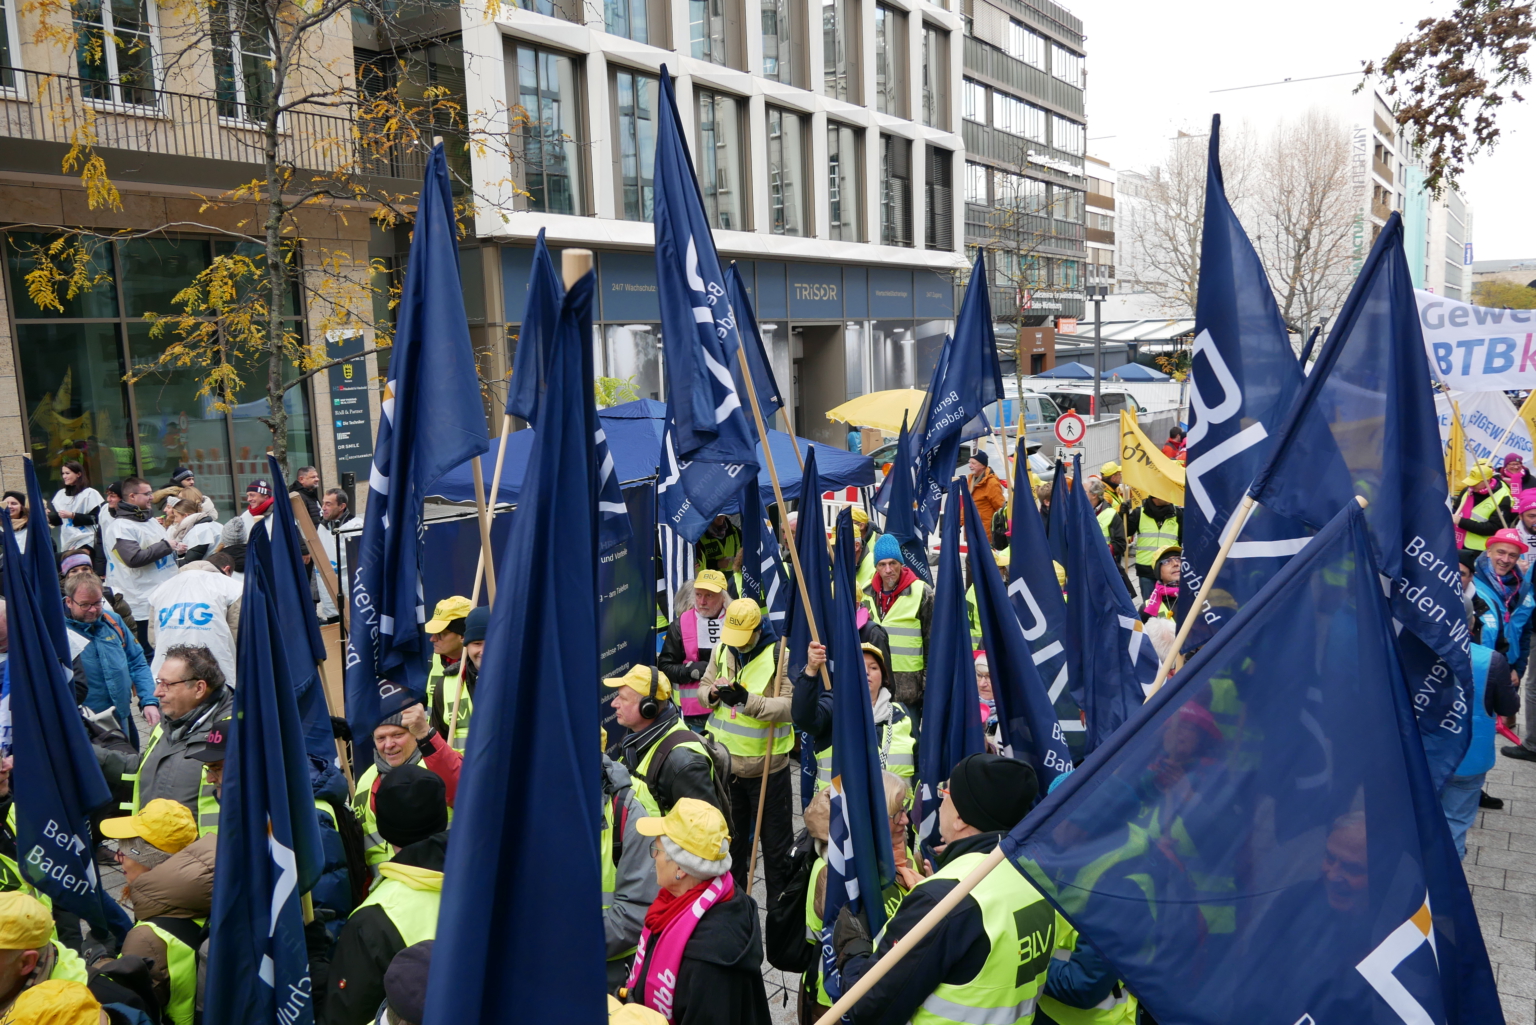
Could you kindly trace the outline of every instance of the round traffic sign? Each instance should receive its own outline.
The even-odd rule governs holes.
[[[1055,422],[1054,429],[1057,438],[1063,445],[1072,446],[1082,439],[1086,431],[1086,426],[1082,417],[1075,412],[1069,411],[1060,416]]]

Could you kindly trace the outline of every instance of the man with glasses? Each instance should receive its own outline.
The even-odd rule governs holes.
[[[217,781],[209,779],[207,763],[189,756],[194,744],[201,751],[217,724],[231,716],[233,696],[217,660],[207,647],[179,644],[168,648],[155,681],[155,693],[164,716],[155,728],[146,747],[134,782],[133,799],[126,809],[134,815],[151,800],[164,798],[180,802],[196,815],[199,835],[217,831],[219,812]]]
[[[136,691],[145,720],[153,727],[160,722],[161,712],[153,678],[142,648],[134,634],[113,611],[104,605],[102,581],[87,568],[67,575],[63,585],[68,628],[87,642],[77,659],[87,683],[84,705],[95,713],[112,708],[119,727],[137,748],[139,740],[132,714],[132,697]]]
[[[138,477],[129,477],[122,482],[122,500],[112,511],[111,517],[103,523],[104,546],[107,557],[107,582],[126,599],[136,620],[138,640],[141,646],[149,647],[148,630],[152,610],[149,596],[159,584],[177,573],[176,553],[164,527],[153,515],[153,490],[150,483]]]

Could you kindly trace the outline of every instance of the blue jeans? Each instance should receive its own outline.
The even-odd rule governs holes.
[[[1466,851],[1466,834],[1475,823],[1486,772],[1468,776],[1454,775],[1447,780],[1441,796],[1441,803],[1453,836],[1458,856],[1464,860]]]

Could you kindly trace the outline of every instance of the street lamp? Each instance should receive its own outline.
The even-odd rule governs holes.
[[[1094,345],[1095,355],[1094,378],[1094,400],[1093,409],[1095,422],[1099,418],[1101,409],[1102,359],[1102,304],[1108,293],[1108,287],[1104,285],[1089,285],[1086,290],[1089,301],[1093,303],[1095,308],[1094,321]]]

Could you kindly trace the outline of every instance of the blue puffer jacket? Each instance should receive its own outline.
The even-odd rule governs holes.
[[[337,814],[351,814],[345,778],[335,766],[311,755],[310,759],[312,788],[315,797],[324,855],[323,871],[312,892],[314,908],[334,911],[334,917],[325,924],[333,942],[339,938],[340,933],[353,909],[353,889],[345,848],[336,818]]]
[[[143,651],[134,635],[111,610],[103,608],[97,620],[88,623],[66,617],[66,623],[71,630],[91,642],[79,657],[88,683],[84,704],[93,711],[100,711],[115,705],[115,716],[124,733],[138,746],[138,735],[131,716],[131,693],[136,690],[141,706],[158,705],[154,681]]]

